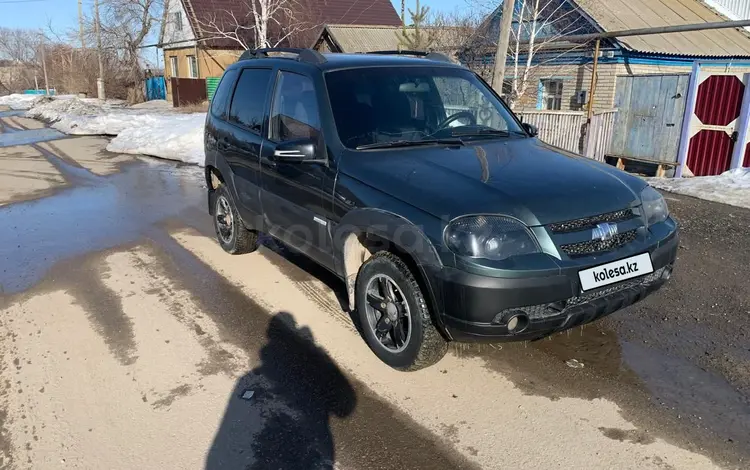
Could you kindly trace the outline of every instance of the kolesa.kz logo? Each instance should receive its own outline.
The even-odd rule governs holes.
[[[612,279],[632,273],[638,272],[637,261],[632,263],[626,263],[626,266],[621,266],[617,268],[604,269],[599,272],[594,272],[593,275],[595,282],[600,282],[608,279]]]

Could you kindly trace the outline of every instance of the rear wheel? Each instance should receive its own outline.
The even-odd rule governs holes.
[[[444,356],[447,350],[447,343],[433,324],[431,315],[419,285],[406,264],[393,253],[382,251],[370,258],[361,268],[356,282],[356,301],[358,318],[367,344],[380,359],[391,367],[402,370],[418,370],[434,364]]]
[[[257,247],[257,235],[256,233],[246,229],[241,220],[233,200],[225,185],[221,185],[216,191],[215,205],[214,210],[214,224],[217,236],[217,240],[225,251],[231,254],[242,254],[254,251]]]

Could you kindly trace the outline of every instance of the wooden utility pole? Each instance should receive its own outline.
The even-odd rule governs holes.
[[[41,55],[43,68],[45,87],[47,97],[50,95],[50,91],[48,81],[48,77],[46,63],[46,59],[45,48],[46,48],[44,35],[41,35]]]
[[[502,94],[503,83],[504,79],[506,63],[506,58],[508,49],[513,16],[514,16],[514,8],[515,0],[503,0],[503,6],[499,38],[498,39],[493,72],[492,82],[491,84],[498,94]]]
[[[81,48],[85,50],[86,46],[85,47],[84,30],[83,7],[83,0],[78,0],[78,9],[79,31],[79,35],[81,44]]]
[[[596,39],[593,60],[592,74],[590,84],[588,100],[587,107],[587,122],[590,123],[593,115],[593,105],[597,81],[598,67],[598,60],[600,48],[600,39]]]
[[[104,70],[102,54],[102,46],[101,33],[99,9],[99,0],[94,0],[95,18],[95,26],[97,45],[97,50],[99,71],[99,75],[97,79],[97,93],[99,99],[104,100],[105,98],[104,75]]]

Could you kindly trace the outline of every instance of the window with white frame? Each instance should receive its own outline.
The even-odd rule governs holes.
[[[183,30],[182,17],[182,12],[178,11],[173,13],[173,19],[174,27],[176,31],[181,31]]]
[[[188,61],[190,78],[198,78],[198,65],[196,57],[197,56],[191,55],[187,57]]]
[[[170,57],[170,62],[171,76],[174,77],[179,77],[178,64],[178,59],[175,55]]]
[[[561,110],[562,106],[563,92],[563,81],[558,79],[540,79],[542,95],[542,109],[547,110]]]

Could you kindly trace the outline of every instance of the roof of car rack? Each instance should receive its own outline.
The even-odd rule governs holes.
[[[306,62],[314,64],[321,64],[326,62],[326,58],[321,54],[319,52],[312,49],[300,48],[260,48],[262,49],[247,50],[242,54],[238,60],[245,60],[263,58],[269,57],[269,53],[277,53],[296,54],[296,59],[302,62]],[[275,57],[284,58],[284,56],[273,56]]]
[[[449,57],[444,54],[437,52],[433,52],[410,50],[385,50],[383,51],[375,51],[367,52],[367,54],[382,55],[400,55],[421,57],[430,60],[453,63],[453,62]]]
[[[413,65],[428,65],[431,60],[433,65],[462,67],[443,54],[435,52],[415,51],[376,51],[364,53],[328,53],[322,54],[314,49],[296,48],[265,48],[253,50],[247,50],[239,57],[238,62],[257,59],[273,59],[294,60],[314,65],[325,70],[331,70],[343,68],[364,66]]]

